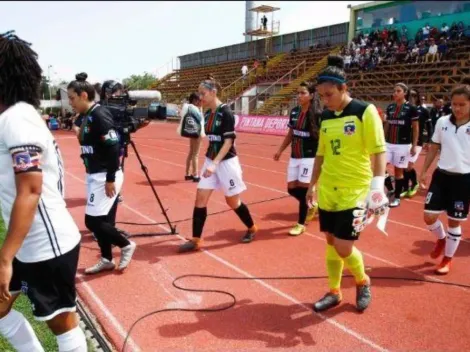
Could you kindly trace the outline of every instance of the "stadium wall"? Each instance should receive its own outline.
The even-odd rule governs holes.
[[[293,48],[302,49],[313,45],[330,43],[332,45],[342,44],[347,42],[349,27],[349,22],[324,27],[311,29],[299,32],[285,34],[273,37],[273,54],[288,52]],[[265,54],[265,38],[251,42],[246,42],[200,52],[184,55],[179,57],[181,69],[189,68],[199,66],[210,65],[255,57],[262,58]]]

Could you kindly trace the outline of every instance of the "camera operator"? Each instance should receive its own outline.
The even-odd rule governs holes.
[[[81,147],[81,157],[83,158],[87,174],[87,200],[85,220],[86,227],[96,236],[101,250],[101,260],[95,265],[85,270],[85,274],[95,274],[105,270],[112,270],[116,267],[112,257],[112,245],[118,246],[121,250],[121,258],[118,269],[123,270],[128,266],[135,251],[137,245],[128,239],[110,222],[109,213],[115,202],[123,184],[123,174],[120,168],[119,153],[119,142],[114,121],[111,112],[106,108],[94,102],[96,92],[94,87],[86,81],[87,73],[76,74],[76,80],[71,82],[68,86],[68,94],[71,106],[83,117],[78,136]]]

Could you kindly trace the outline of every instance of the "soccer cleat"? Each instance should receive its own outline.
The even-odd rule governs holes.
[[[442,253],[445,248],[446,243],[446,239],[445,238],[443,239],[438,239],[433,250],[430,254],[430,257],[433,259],[437,259]]]
[[[314,203],[312,207],[308,209],[306,220],[306,223],[308,223],[318,217],[318,204]]]
[[[406,195],[406,197],[411,198],[417,194],[419,187],[419,185],[417,184],[414,186],[409,190],[408,191]]]
[[[178,252],[181,253],[192,251],[195,251],[200,249],[201,240],[198,238],[194,238],[189,240],[188,241],[180,246]]]
[[[194,176],[192,177],[193,181],[193,182],[197,183],[200,182],[200,177],[198,176]]]
[[[118,268],[118,270],[124,270],[129,264],[135,251],[137,246],[135,242],[130,241],[130,244],[125,247],[124,246],[121,250],[121,257],[120,262]]]
[[[95,265],[89,268],[85,269],[85,274],[96,274],[103,271],[110,271],[115,269],[115,264],[113,260],[109,261],[109,260],[105,258],[101,258],[99,262]]]
[[[289,235],[292,236],[298,236],[305,232],[305,226],[300,224],[296,224],[289,232]]]
[[[191,175],[186,175],[185,178],[186,182],[187,181],[193,180],[193,176]]]
[[[445,275],[449,273],[451,266],[452,258],[444,256],[441,262],[436,269],[435,272],[438,275]]]
[[[241,242],[244,243],[250,243],[254,239],[255,235],[258,230],[258,228],[255,224],[253,227],[247,230],[246,234],[242,237]]]
[[[313,310],[316,312],[321,312],[332,308],[340,304],[342,299],[341,294],[339,291],[331,291],[333,292],[329,292],[322,298],[313,305]]]
[[[356,307],[357,311],[362,312],[366,310],[370,304],[371,302],[372,297],[371,292],[371,286],[369,282],[366,281],[356,286]]]
[[[392,208],[400,206],[400,199],[394,199],[391,203],[390,201],[389,207]]]

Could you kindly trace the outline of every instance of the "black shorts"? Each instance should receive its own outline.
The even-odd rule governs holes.
[[[439,213],[446,211],[449,218],[455,220],[466,220],[469,211],[470,193],[470,174],[449,174],[437,168],[433,174],[431,183],[425,201],[425,211],[429,213]]]
[[[326,232],[332,234],[335,238],[354,241],[359,239],[360,232],[356,232],[353,223],[355,218],[353,214],[353,211],[360,208],[355,208],[346,210],[334,212],[319,209],[319,214],[320,232]]]
[[[76,310],[76,295],[75,280],[79,256],[80,243],[74,249],[58,257],[41,262],[31,263],[24,263],[19,261],[15,258],[13,264],[13,275],[9,289],[11,293],[21,292],[27,295],[32,304],[33,314],[37,320],[46,321],[50,320],[59,314],[66,312],[71,312]]]

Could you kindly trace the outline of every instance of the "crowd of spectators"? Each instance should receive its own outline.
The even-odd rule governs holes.
[[[407,27],[403,26],[398,29],[394,26],[385,27],[381,30],[378,29],[368,34],[361,32],[352,40],[348,47],[344,47],[342,50],[346,69],[357,67],[362,71],[372,70],[379,65],[399,63],[419,63],[438,62],[447,59],[451,50],[453,43],[463,40],[470,40],[470,26],[466,27],[462,21],[458,23],[454,23],[449,27],[447,23],[443,23],[440,29],[433,27],[427,24],[417,32],[413,38],[408,31]]]

